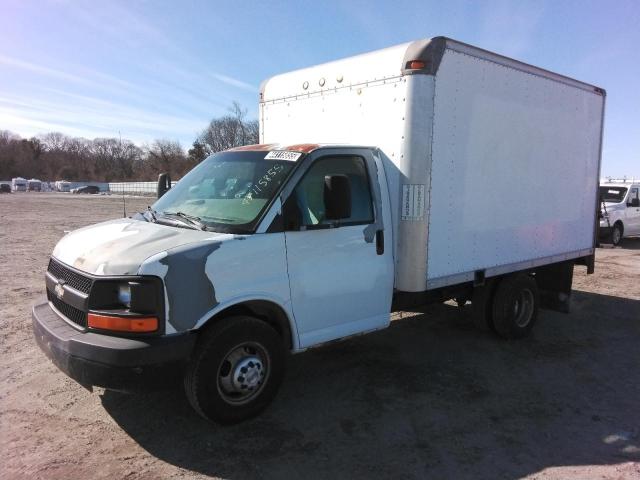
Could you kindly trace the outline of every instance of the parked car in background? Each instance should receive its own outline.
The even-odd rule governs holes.
[[[615,246],[619,245],[625,237],[640,235],[640,183],[625,184],[619,183],[600,184],[600,200],[601,204],[600,221],[600,229],[599,234],[600,240]]]
[[[2,183],[4,184],[0,184],[0,193],[11,193],[11,185]]]
[[[76,194],[98,194],[100,191],[99,187],[91,185],[87,186],[83,186],[73,189],[71,189],[71,193]]]

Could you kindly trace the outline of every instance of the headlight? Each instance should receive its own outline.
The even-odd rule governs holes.
[[[128,308],[132,307],[131,306],[131,287],[129,283],[123,283],[118,286],[118,292],[117,296],[118,300],[122,305]]]
[[[154,277],[142,277],[138,276],[128,278],[96,279],[93,283],[88,301],[87,323],[90,328],[123,332],[128,333],[162,333],[162,329],[164,314],[164,300],[162,279]]]
[[[89,302],[89,309],[98,311],[115,310],[127,310],[132,313],[147,314],[157,314],[163,310],[163,293],[162,284],[160,279],[138,277],[130,280],[121,279],[107,280],[96,280],[92,287]]]

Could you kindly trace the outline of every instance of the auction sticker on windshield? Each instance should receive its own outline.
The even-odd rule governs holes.
[[[297,152],[282,150],[276,150],[274,151],[270,151],[265,157],[265,159],[282,160],[292,161],[296,161],[302,154],[301,152]]]

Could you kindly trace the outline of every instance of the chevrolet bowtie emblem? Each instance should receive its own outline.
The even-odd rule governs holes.
[[[64,292],[63,283],[57,283],[54,288],[55,293],[58,298],[61,299],[63,298]]]

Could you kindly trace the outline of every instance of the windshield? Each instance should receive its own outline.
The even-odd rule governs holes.
[[[264,159],[269,152],[261,151],[219,152],[207,158],[184,177],[152,206],[158,216],[165,215],[178,215],[195,219],[209,229],[217,231],[245,233],[253,230],[261,215],[291,171],[296,162],[291,161]]]
[[[599,189],[600,197],[601,201],[616,203],[619,203],[623,201],[625,197],[627,191],[627,187],[600,186]]]

